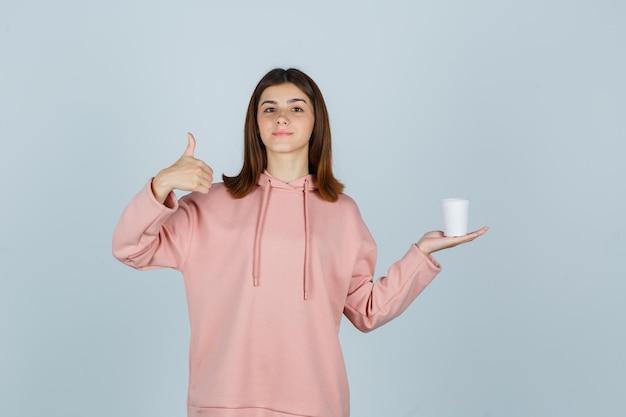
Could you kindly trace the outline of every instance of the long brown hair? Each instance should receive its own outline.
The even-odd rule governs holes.
[[[300,70],[292,68],[287,69],[275,68],[267,73],[258,83],[251,97],[246,116],[244,130],[244,159],[242,168],[239,174],[233,177],[222,176],[225,185],[233,196],[237,198],[243,198],[253,190],[261,173],[267,168],[267,156],[265,146],[262,142],[257,122],[257,114],[260,96],[266,88],[285,83],[293,83],[312,100],[315,120],[311,137],[309,141],[309,172],[316,176],[318,190],[324,200],[335,202],[345,186],[334,177],[332,170],[332,157],[331,136],[328,113],[321,91],[313,80]]]

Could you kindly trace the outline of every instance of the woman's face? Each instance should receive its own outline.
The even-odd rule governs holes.
[[[261,95],[257,112],[257,122],[262,141],[266,148],[268,158],[284,155],[288,155],[299,158],[300,157],[308,159],[308,146],[312,133],[315,120],[313,108],[313,104],[308,96],[293,83],[284,83],[266,88]]]

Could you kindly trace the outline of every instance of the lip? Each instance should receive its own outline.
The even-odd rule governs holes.
[[[272,135],[278,137],[285,137],[290,136],[293,134],[290,132],[281,130],[279,131],[273,132]]]

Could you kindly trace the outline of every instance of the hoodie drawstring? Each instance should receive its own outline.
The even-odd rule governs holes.
[[[260,276],[261,246],[261,242],[268,204],[270,191],[272,187],[270,179],[267,179],[267,184],[263,184],[264,188],[259,216],[257,221],[256,232],[254,243],[253,264],[253,287],[259,286]],[[304,244],[304,260],[303,283],[303,297],[306,301],[309,296],[309,291],[311,252],[309,213],[309,200],[310,184],[308,179],[304,180],[303,193],[305,239]]]
[[[267,184],[264,191],[263,196],[261,207],[257,224],[254,246],[253,263],[253,286],[259,286],[260,252],[260,240],[261,238],[263,225],[265,221],[265,216],[269,198],[269,194],[271,187],[271,180],[267,179]]]
[[[305,180],[304,185],[304,212],[305,234],[305,244],[304,265],[303,286],[303,290],[304,300],[307,300],[308,296],[308,288],[310,268],[310,237],[309,214],[309,184],[308,180]]]

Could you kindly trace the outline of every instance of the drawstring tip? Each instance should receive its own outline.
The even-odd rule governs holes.
[[[253,282],[253,286],[256,287],[259,285],[259,280],[258,278],[254,278]]]
[[[305,290],[304,293],[304,300],[307,300],[308,298],[308,291]]]

